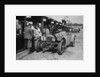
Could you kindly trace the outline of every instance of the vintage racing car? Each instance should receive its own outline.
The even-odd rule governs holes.
[[[58,29],[54,34],[50,34],[49,29],[45,29],[46,31],[46,33],[35,40],[34,47],[36,51],[45,51],[51,49],[56,49],[59,55],[61,55],[67,47],[72,46],[72,47],[75,45],[75,41],[76,35],[73,35],[69,32],[63,31],[62,29]]]

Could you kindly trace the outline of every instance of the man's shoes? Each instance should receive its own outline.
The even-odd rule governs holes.
[[[29,50],[29,54],[33,53],[35,51],[31,49]]]

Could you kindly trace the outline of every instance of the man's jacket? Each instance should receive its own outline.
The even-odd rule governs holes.
[[[25,27],[24,30],[25,34],[24,32],[24,38],[27,39],[32,39],[32,29],[29,27]]]

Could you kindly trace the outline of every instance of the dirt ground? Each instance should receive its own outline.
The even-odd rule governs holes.
[[[28,55],[29,50],[27,50],[17,53],[16,58],[18,60],[83,60],[83,29],[81,27],[77,27],[77,28],[81,28],[81,29],[80,33],[75,33],[76,35],[75,47],[70,47],[66,49],[62,55],[58,55],[58,53],[55,53],[47,51],[43,53],[42,51],[38,52],[34,51],[33,53],[29,54]]]

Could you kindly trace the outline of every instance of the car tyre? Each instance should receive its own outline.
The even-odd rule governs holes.
[[[65,45],[65,40],[63,38],[58,45],[58,54],[61,55],[62,55],[63,51],[64,53]]]
[[[37,52],[41,51],[40,50],[39,45],[40,47],[40,39],[36,39],[38,40],[35,40],[34,47]]]

